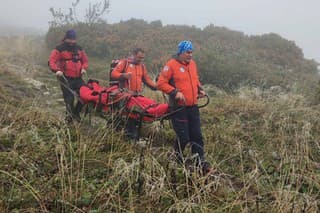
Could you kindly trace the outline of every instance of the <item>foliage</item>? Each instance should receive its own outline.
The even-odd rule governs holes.
[[[233,90],[242,85],[258,85],[265,88],[276,85],[289,89],[295,82],[302,83],[301,78],[311,83],[309,85],[316,85],[318,77],[317,72],[317,63],[312,60],[304,60],[302,51],[293,41],[289,41],[276,34],[266,34],[259,36],[248,36],[240,32],[230,30],[226,28],[210,25],[202,29],[193,26],[169,25],[163,26],[160,21],[154,21],[149,23],[143,20],[133,19],[115,24],[99,23],[90,26],[82,23],[72,26],[79,32],[79,37],[78,41],[84,48],[88,52],[90,57],[99,58],[109,62],[112,58],[126,57],[129,54],[131,49],[138,46],[144,48],[147,54],[146,60],[146,64],[150,71],[155,75],[159,72],[166,61],[175,53],[177,44],[180,40],[187,39],[192,40],[195,46],[194,57],[198,64],[202,81],[204,83],[210,83],[223,89]],[[48,32],[46,42],[50,49],[57,45],[63,36],[63,32],[70,26],[69,25],[58,27],[51,27]]]
[[[49,72],[44,72],[48,68],[29,63],[28,58],[35,58],[31,54],[38,54],[38,51],[31,51],[26,44],[33,45],[32,42],[10,42],[10,45],[19,45],[10,49],[5,46],[1,49],[0,96],[0,212],[237,212],[319,212],[320,186],[320,143],[320,105],[310,105],[304,96],[296,92],[294,85],[291,91],[284,87],[278,86],[267,88],[248,86],[239,88],[231,94],[211,85],[204,85],[212,98],[209,106],[201,109],[203,134],[205,139],[205,150],[207,159],[217,171],[205,177],[192,168],[177,164],[173,159],[172,144],[174,140],[174,134],[172,128],[168,122],[144,125],[142,131],[147,140],[145,145],[130,143],[123,138],[123,132],[115,129],[111,119],[107,121],[94,114],[90,126],[85,116],[81,124],[67,125],[64,121],[64,105],[59,100],[61,92],[53,75]],[[48,85],[40,90],[27,84],[24,78],[26,73]],[[161,93],[150,92],[146,94],[162,102]],[[18,51],[20,43],[23,50],[18,60],[14,57]],[[185,152],[187,159],[192,159],[189,149]],[[25,72],[25,65],[31,66],[29,70]],[[93,58],[92,63],[96,65],[97,58]],[[15,40],[4,40],[4,44]],[[21,76],[16,70],[22,70]]]
[[[105,22],[103,15],[108,12],[108,9],[110,5],[108,0],[103,0],[103,2],[94,3],[94,4],[89,3],[89,7],[87,8],[86,13],[84,17],[84,20],[79,20],[79,18],[77,15],[77,9],[80,2],[80,0],[74,0],[76,1],[72,3],[72,7],[70,7],[68,12],[63,12],[61,8],[57,9],[51,7],[50,10],[52,17],[52,21],[49,22],[50,26],[53,27],[57,27],[67,25],[72,25],[81,23],[85,23],[89,25],[91,25],[97,23],[101,23]]]
[[[0,142],[0,210],[6,212],[23,210],[29,212],[40,211],[47,212],[104,212],[108,211],[153,212],[254,212],[267,212],[271,209],[275,212],[317,212],[320,188],[319,144],[320,134],[319,109],[307,106],[302,96],[271,91],[259,93],[249,88],[242,88],[237,95],[217,95],[210,106],[202,110],[203,126],[207,158],[217,171],[209,176],[203,176],[172,161],[172,130],[168,124],[160,128],[154,123],[150,128],[144,125],[144,132],[149,132],[149,142],[146,147],[124,141],[121,132],[116,132],[111,125],[93,118],[96,122],[93,126],[79,125],[66,125],[63,121],[63,114],[44,108],[42,103],[31,99],[21,99],[19,104],[9,101],[0,103]]]

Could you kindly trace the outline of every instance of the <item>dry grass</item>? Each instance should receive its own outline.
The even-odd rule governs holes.
[[[319,211],[319,134],[319,110],[295,102],[276,100],[266,103],[263,99],[259,100],[234,96],[223,96],[215,98],[210,106],[202,111],[204,136],[206,140],[206,151],[208,159],[218,172],[206,178],[197,173],[189,171],[170,160],[172,132],[168,124],[155,130],[154,124],[146,129],[151,128],[150,143],[144,147],[123,141],[121,132],[117,132],[109,125],[105,125],[102,119],[91,127],[84,125],[66,126],[60,118],[45,109],[40,108],[34,101],[15,106],[3,103],[0,117],[1,129],[0,139],[4,149],[1,153],[1,168],[0,173],[2,209],[8,211],[15,209],[69,212],[141,211],[154,212],[267,212],[308,212]]]
[[[320,107],[316,105],[310,106],[303,96],[292,93],[278,92],[274,90],[261,91],[255,88],[242,88],[238,94],[230,95],[215,88],[207,89],[213,94],[210,105],[202,110],[202,127],[205,140],[205,150],[208,161],[216,168],[217,172],[205,177],[197,172],[192,172],[172,160],[172,143],[175,135],[168,122],[163,125],[155,123],[144,126],[143,133],[149,139],[146,146],[129,143],[123,139],[123,132],[115,130],[113,123],[106,124],[105,120],[94,116],[92,127],[86,121],[80,125],[66,125],[63,120],[62,104],[53,102],[33,88],[27,85],[15,75],[10,72],[15,63],[9,53],[1,53],[2,57],[0,63],[8,68],[8,72],[0,72],[0,212],[163,212],[318,212],[320,207],[319,200],[320,184]],[[40,76],[42,80],[48,82],[52,99],[57,99],[59,88],[50,89],[57,85],[47,73]],[[147,95],[159,101],[163,101],[160,93],[155,94],[148,91]],[[19,42],[19,48],[24,49],[27,44]],[[25,61],[18,61],[19,70]],[[186,150],[186,156],[191,159],[191,153]]]

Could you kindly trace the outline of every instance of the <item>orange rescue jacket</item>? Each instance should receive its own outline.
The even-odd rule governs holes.
[[[158,79],[157,84],[158,89],[165,93],[170,95],[170,100],[173,101],[175,96],[178,91],[184,95],[186,102],[184,103],[180,101],[176,104],[181,105],[191,106],[197,104],[197,99],[200,88],[201,90],[201,85],[199,80],[197,68],[196,63],[192,60],[188,63],[184,63],[175,58],[169,60],[162,70]]]
[[[138,92],[138,93],[142,92],[142,83],[144,83],[149,87],[154,90],[156,89],[156,85],[150,78],[147,72],[146,68],[144,64],[135,64],[130,61],[126,59],[122,59],[117,65],[111,73],[111,77],[115,79],[117,79],[121,81],[125,81],[124,87],[134,92]],[[131,79],[124,79],[122,74],[125,73],[130,73],[128,72],[132,72]]]

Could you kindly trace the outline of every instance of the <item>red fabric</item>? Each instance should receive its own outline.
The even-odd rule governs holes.
[[[107,105],[113,100],[108,100],[108,96],[109,94],[114,92],[118,92],[119,89],[118,86],[104,87],[100,86],[98,82],[89,82],[88,84],[81,87],[79,93],[80,93],[80,97],[83,103],[86,104],[90,103],[94,103],[95,105],[96,106],[101,103],[104,111],[108,111],[109,110],[109,106]]]
[[[135,96],[131,97],[126,106],[127,106],[128,110],[130,111],[134,110],[140,112],[144,112],[147,116],[143,117],[143,121],[151,121],[164,115],[168,112],[168,108],[169,110],[168,104],[159,104],[153,100],[149,98],[142,96],[133,97]],[[139,114],[134,112],[133,113],[129,113],[129,117],[137,119],[139,119]]]
[[[80,92],[79,90],[80,96],[80,97],[83,103],[86,104],[90,102],[92,102],[97,103],[99,98],[99,96],[97,95],[92,95],[93,91],[92,89],[86,86],[82,86],[81,88],[80,86]]]
[[[199,80],[197,68],[196,63],[192,60],[187,64],[181,62],[176,59],[170,59],[167,63],[161,72],[157,83],[159,91],[160,90],[167,94],[169,94],[176,89],[184,95],[185,99],[185,103],[178,103],[181,105],[192,106],[197,104],[198,90],[201,85]]]
[[[147,115],[143,117],[142,121],[152,121],[168,113],[168,108],[169,110],[168,104],[159,104],[155,101],[149,98],[142,96],[132,96],[129,92],[120,91],[117,85],[109,87],[104,87],[100,86],[98,82],[89,82],[88,85],[85,85],[80,88],[80,97],[82,101],[86,104],[91,102],[96,106],[101,103],[105,112],[108,112],[110,109],[110,105],[115,104],[122,100],[127,101],[125,105],[127,110],[123,110],[123,114],[132,118],[136,119],[140,119],[138,111]],[[113,94],[112,99],[107,97],[109,94]],[[101,96],[101,100],[99,100],[99,96]]]
[[[115,79],[119,79],[120,80],[123,73],[130,73],[132,74],[131,79],[127,80],[125,80],[125,88],[129,89],[131,91],[137,92],[141,92],[142,90],[142,83],[144,83],[150,87],[152,88],[156,88],[156,84],[151,79],[148,74],[146,67],[144,64],[135,64],[131,63],[131,59],[122,59],[117,65],[111,73],[111,77]]]
[[[65,76],[75,78],[81,77],[81,69],[87,69],[88,67],[88,58],[85,52],[81,47],[77,45],[75,50],[71,52],[65,44],[62,44],[58,46],[51,52],[49,59],[49,65],[50,69],[54,72],[61,71],[63,72]],[[77,60],[75,61],[71,60],[76,56]]]

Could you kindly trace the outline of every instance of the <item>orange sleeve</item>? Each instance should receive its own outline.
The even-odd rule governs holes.
[[[168,64],[167,64],[163,69],[161,72],[157,82],[157,86],[159,90],[163,91],[164,93],[169,94],[176,90],[176,88],[169,84],[170,79],[173,77],[172,70]]]
[[[124,71],[127,61],[125,60],[121,60],[113,70],[111,73],[111,77],[115,79],[119,79],[120,81],[123,72],[126,72]]]

